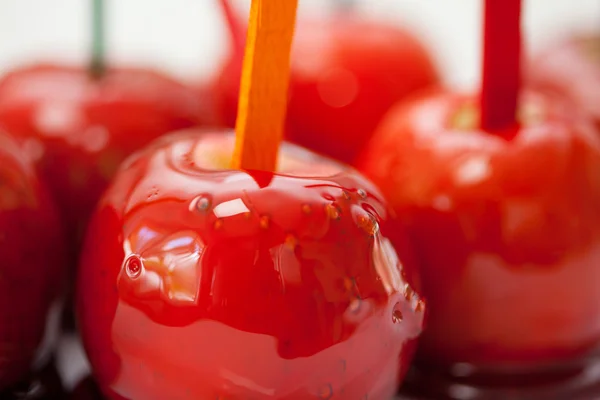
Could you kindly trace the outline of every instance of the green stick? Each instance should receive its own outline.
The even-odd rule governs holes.
[[[90,72],[93,78],[100,78],[104,73],[106,69],[105,56],[105,9],[104,0],[92,0],[92,26]]]

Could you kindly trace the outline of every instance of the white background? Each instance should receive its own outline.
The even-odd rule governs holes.
[[[141,63],[164,69],[185,78],[198,79],[209,76],[227,50],[227,38],[215,0],[107,0],[109,31],[108,44],[110,57],[114,62]],[[481,0],[357,0],[358,7],[371,16],[411,27],[428,43],[442,67],[449,84],[469,87],[478,83],[479,75]],[[89,38],[89,0],[0,0],[0,73],[16,65],[41,60],[59,60],[84,62],[87,53]],[[528,48],[534,51],[569,29],[587,29],[600,26],[600,0],[523,0],[525,7],[524,23]],[[300,0],[302,14],[331,9],[335,0]],[[234,0],[242,13],[250,0]]]

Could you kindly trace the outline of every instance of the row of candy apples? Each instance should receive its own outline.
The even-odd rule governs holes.
[[[412,359],[409,349],[428,317],[418,354],[422,363],[448,367],[462,362],[485,368],[517,366],[535,369],[587,358],[600,339],[599,293],[596,280],[600,274],[600,106],[600,38],[570,37],[529,65],[513,123],[499,128],[481,125],[480,94],[460,94],[441,89],[439,71],[421,43],[405,30],[346,14],[335,21],[299,21],[292,56],[286,135],[290,141],[356,167],[372,181],[341,165],[288,144],[282,148],[278,172],[304,176],[294,185],[269,173],[229,171],[206,178],[206,169],[227,169],[234,137],[217,129],[235,125],[245,29],[224,0],[234,50],[215,81],[198,90],[152,70],[95,65],[91,69],[43,64],[13,71],[0,80],[0,123],[5,132],[0,149],[0,280],[2,300],[0,387],[6,388],[26,376],[39,350],[53,302],[71,291],[75,268],[65,272],[65,265],[85,264],[79,278],[81,328],[95,372],[106,393],[113,393],[119,373],[137,377],[132,393],[139,395],[151,387],[155,396],[177,393],[198,377],[174,370],[202,353],[208,365],[235,365],[236,372],[256,368],[280,377],[281,360],[308,359],[290,368],[288,385],[294,388],[311,367],[346,376],[311,380],[308,389],[329,397],[343,389],[386,394],[386,381],[398,382]],[[276,357],[255,368],[259,355],[274,351],[256,333],[278,338]],[[144,384],[144,375],[158,371],[161,390]],[[231,332],[216,325],[192,325],[202,317],[237,328]],[[146,146],[167,132],[193,128]],[[218,387],[216,374],[206,372],[207,386]],[[389,265],[401,260],[403,268],[399,276]],[[233,345],[232,356],[214,351]],[[197,335],[212,339],[195,345]],[[509,68],[505,63],[495,60],[496,69]],[[129,364],[143,360],[146,370]],[[268,253],[281,243],[280,255]],[[172,327],[192,326],[175,334]],[[65,288],[60,276],[71,275]],[[89,242],[82,252],[85,231]]]

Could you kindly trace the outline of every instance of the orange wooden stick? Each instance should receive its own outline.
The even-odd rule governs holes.
[[[252,0],[241,83],[236,130],[236,144],[231,167],[237,169],[275,171],[276,167],[279,147],[282,140],[286,113],[291,49],[295,24],[298,0]]]

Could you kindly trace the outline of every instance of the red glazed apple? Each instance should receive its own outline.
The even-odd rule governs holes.
[[[590,34],[589,35],[573,36],[554,47],[549,49],[540,55],[531,66],[529,77],[531,84],[539,88],[556,91],[574,101],[594,118],[597,128],[600,129],[600,34]]]
[[[140,69],[110,69],[101,77],[95,80],[85,69],[46,65],[42,65],[13,71],[0,82],[0,125],[16,136],[21,146],[35,161],[41,176],[47,181],[68,225],[70,236],[80,235],[99,197],[108,184],[118,165],[126,156],[160,135],[172,130],[193,126],[199,123],[200,105],[193,92],[174,80],[156,72]]]
[[[4,133],[0,134],[0,391],[28,376],[29,369],[40,367],[46,360],[57,333],[57,301],[64,283],[65,244],[56,210],[53,206],[48,194],[37,180],[34,167],[19,150],[17,144]]]
[[[600,290],[600,137],[594,134],[593,125],[567,104],[545,95],[528,92],[522,95],[519,122],[493,134],[479,129],[478,99],[447,93],[439,93],[393,110],[373,138],[359,164],[361,170],[379,186],[398,215],[406,216],[400,229],[406,227],[415,243],[422,266],[423,290],[429,301],[430,317],[420,348],[420,358],[424,363],[445,367],[466,363],[481,371],[518,373],[550,368],[570,368],[582,364],[600,342]]]
[[[293,145],[284,144],[277,173],[227,170],[233,148],[233,135],[191,132],[159,141],[126,161],[98,208],[87,235],[78,284],[78,307],[83,339],[95,375],[104,393],[113,399],[203,399],[226,398],[255,399],[359,398],[390,399],[410,362],[414,340],[422,329],[424,304],[413,290],[414,271],[407,247],[398,247],[399,257],[390,242],[392,235],[400,237],[401,231],[388,231],[389,214],[385,203],[375,187],[356,172]]]
[[[349,163],[353,161],[383,116],[393,104],[418,90],[438,83],[438,75],[433,62],[421,43],[406,31],[395,27],[378,24],[347,15],[342,15],[334,20],[301,22],[298,28],[292,53],[289,104],[287,116],[287,137],[291,140],[319,152]],[[217,111],[227,126],[234,126],[237,112],[237,99],[239,88],[242,59],[236,54],[226,62],[214,85]]]

